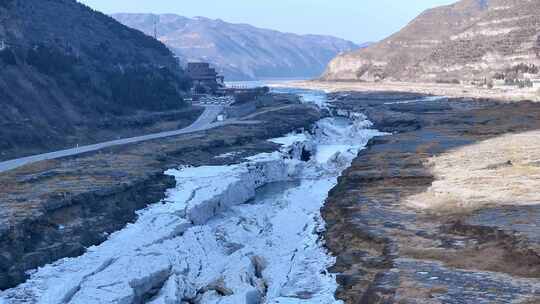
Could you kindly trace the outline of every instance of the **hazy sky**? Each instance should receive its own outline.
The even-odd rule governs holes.
[[[440,5],[450,4],[457,0],[78,0],[96,9],[106,13],[128,12],[149,13],[174,13],[188,17],[201,16],[212,18],[219,18],[229,22],[240,23],[246,23],[261,27],[302,34],[328,34],[348,39],[356,42],[377,41],[398,30],[425,9]]]

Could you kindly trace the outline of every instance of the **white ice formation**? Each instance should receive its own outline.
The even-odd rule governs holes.
[[[69,303],[150,303],[155,304],[192,303],[252,304],[259,303],[341,303],[333,298],[337,286],[334,276],[325,270],[335,261],[323,248],[319,233],[325,228],[320,212],[330,189],[335,186],[338,176],[372,137],[381,134],[369,129],[370,124],[362,115],[353,121],[343,118],[325,118],[318,122],[313,132],[296,134],[272,140],[283,145],[281,151],[256,155],[237,165],[192,167],[168,171],[177,181],[177,187],[169,190],[166,199],[140,211],[136,222],[113,234],[103,244],[89,248],[85,254],[76,258],[65,258],[33,271],[28,281],[15,288],[0,293],[0,303],[42,303],[46,304]]]

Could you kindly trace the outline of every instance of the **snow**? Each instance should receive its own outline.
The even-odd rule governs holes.
[[[279,144],[286,146],[290,146],[294,144],[296,142],[303,142],[307,141],[307,137],[305,133],[299,133],[297,134],[293,133],[283,137],[271,139],[269,141],[274,143]]]
[[[291,304],[308,303],[342,303],[333,297],[337,286],[334,275],[326,271],[335,261],[325,250],[319,236],[325,227],[320,214],[329,190],[336,185],[338,176],[372,137],[383,134],[368,128],[372,125],[361,116],[352,121],[340,118],[325,118],[317,123],[312,133],[291,134],[271,141],[283,145],[279,152],[259,154],[240,164],[228,166],[208,166],[179,168],[165,172],[176,179],[176,188],[168,190],[165,200],[140,211],[136,222],[113,234],[101,245],[88,248],[85,254],[76,258],[66,258],[35,270],[28,281],[10,290],[0,293],[0,303],[142,303],[165,304],[181,302],[234,304],[269,303]],[[307,153],[313,155],[310,160],[301,161],[300,157]]]
[[[399,101],[387,102],[383,103],[386,105],[397,104],[407,104],[421,102],[431,102],[449,98],[446,96],[428,96],[418,99],[409,100],[403,101]]]
[[[215,156],[216,159],[230,158],[235,157],[242,154],[242,151],[233,151],[235,152],[231,152],[220,154],[222,155]]]
[[[303,103],[315,105],[320,108],[326,108],[328,105],[328,101],[326,93],[329,92],[322,90],[316,90],[296,88],[282,87],[283,83],[271,84],[271,83],[267,85],[272,88],[273,93],[288,93],[297,94],[300,98]]]
[[[316,158],[317,162],[321,163],[325,163],[327,162],[333,157],[338,154],[348,153],[352,153],[356,150],[349,145],[321,145],[318,149],[317,153],[316,154]]]

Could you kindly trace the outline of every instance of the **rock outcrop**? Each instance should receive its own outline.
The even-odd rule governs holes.
[[[113,17],[126,25],[142,31],[149,35],[154,35],[154,22],[156,26],[158,39],[164,43],[184,61],[209,61],[218,67],[228,80],[245,80],[278,77],[317,77],[323,72],[328,62],[338,54],[356,49],[358,46],[349,41],[329,36],[313,35],[299,35],[258,28],[245,24],[233,24],[222,21],[199,17],[193,19],[171,14],[158,15],[146,14],[114,14]]]
[[[368,81],[389,80],[414,82],[418,81],[431,82],[479,82],[493,78],[502,79],[515,79],[520,77],[520,73],[538,73],[537,67],[540,62],[538,56],[540,21],[540,2],[525,0],[463,0],[454,4],[427,10],[411,22],[399,32],[365,49],[338,56],[331,62],[322,78],[328,80],[357,80]]]

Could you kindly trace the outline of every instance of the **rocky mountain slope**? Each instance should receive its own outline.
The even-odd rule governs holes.
[[[371,81],[383,79],[389,80],[443,82],[472,81],[487,78],[495,78],[499,79],[520,77],[516,74],[538,71],[532,66],[540,63],[538,55],[540,24],[540,2],[524,0],[463,0],[454,4],[427,10],[400,31],[384,40],[365,49],[339,56],[331,62],[323,76],[327,80],[358,80]]]
[[[229,80],[243,80],[276,77],[314,77],[321,74],[330,60],[340,53],[358,48],[354,43],[333,37],[316,35],[299,35],[258,28],[245,24],[232,24],[219,20],[215,20],[199,17],[193,19],[171,14],[160,15],[144,14],[114,14],[114,18],[128,26],[138,29],[150,35],[154,35],[154,23],[156,23],[158,39],[164,43],[184,61],[207,61],[216,65]]]
[[[0,159],[56,149],[123,135],[119,129],[135,130],[146,115],[154,114],[153,122],[159,120],[155,113],[183,107],[181,93],[188,83],[171,52],[161,43],[73,0],[10,0],[0,2],[0,110]]]

